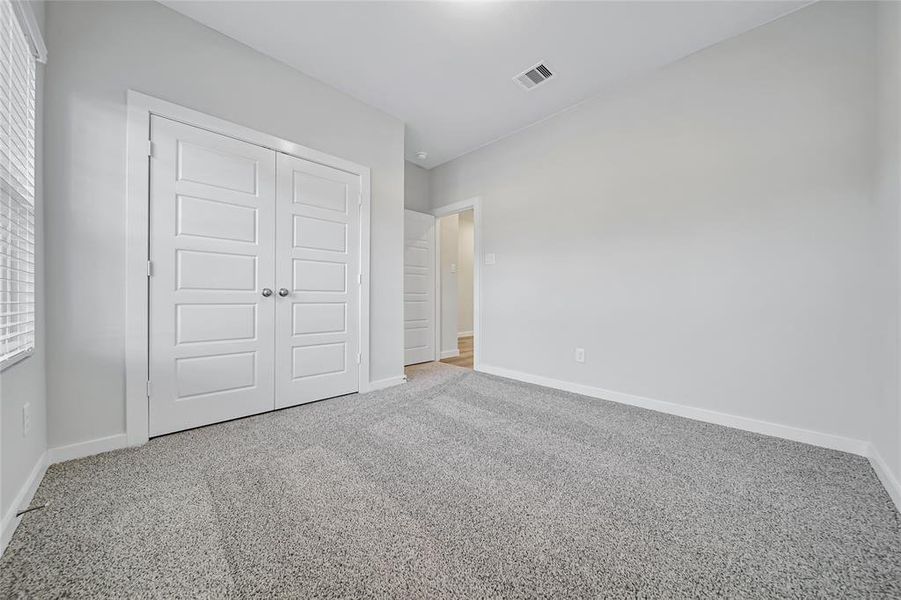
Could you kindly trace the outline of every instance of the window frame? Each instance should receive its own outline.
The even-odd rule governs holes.
[[[3,192],[9,196],[10,211],[14,203],[24,204],[27,211],[26,225],[31,227],[31,241],[30,256],[32,263],[29,275],[31,279],[31,304],[32,320],[30,333],[31,339],[29,344],[0,360],[0,372],[34,355],[37,343],[37,286],[38,276],[36,258],[38,245],[37,216],[38,185],[37,178],[37,159],[40,143],[37,137],[38,105],[40,101],[38,94],[38,63],[46,63],[47,52],[33,8],[30,2],[18,0],[0,0],[7,5],[13,20],[17,23],[31,58],[33,71],[30,83],[31,87],[29,91],[33,99],[33,110],[30,134],[33,155],[31,164],[26,166],[31,168],[32,188],[30,198],[19,190],[14,182],[6,181],[0,182],[0,186],[7,189]],[[10,244],[3,248],[11,258],[12,253],[8,248],[14,247]],[[8,228],[12,236],[13,225]],[[4,272],[9,267],[3,267]]]

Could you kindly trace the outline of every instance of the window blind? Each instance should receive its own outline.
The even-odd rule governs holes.
[[[9,0],[0,0],[0,369],[33,351],[35,340],[35,222],[34,214],[35,170],[35,60],[27,38]]]

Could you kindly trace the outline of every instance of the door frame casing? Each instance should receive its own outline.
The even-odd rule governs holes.
[[[440,264],[441,245],[439,220],[443,217],[461,213],[471,209],[473,213],[473,235],[474,239],[473,260],[473,370],[480,370],[482,334],[481,317],[481,266],[482,262],[481,211],[482,199],[479,195],[433,209],[431,213],[436,219],[435,230],[435,268],[436,272],[435,281],[435,305],[436,309],[435,338],[435,361],[441,361],[441,317],[442,313],[441,296],[441,281]]]
[[[370,391],[370,233],[371,193],[369,168],[296,143],[132,90],[127,91],[126,256],[126,373],[125,390],[127,442],[129,446],[141,445],[149,440],[149,316],[150,164],[150,123],[152,114],[302,159],[344,171],[360,177],[361,204],[360,209],[360,336],[359,393]]]

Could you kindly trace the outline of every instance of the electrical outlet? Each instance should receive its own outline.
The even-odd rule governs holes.
[[[22,430],[23,436],[27,436],[29,434],[31,426],[31,411],[30,402],[23,404],[22,411]]]
[[[457,266],[454,262],[450,265],[450,269],[451,273],[456,273],[457,271]]]
[[[487,265],[491,265],[495,264],[496,260],[495,254],[493,253],[486,253],[485,256],[485,264]]]
[[[579,363],[584,363],[585,361],[585,350],[582,348],[576,348],[575,351],[575,361]]]

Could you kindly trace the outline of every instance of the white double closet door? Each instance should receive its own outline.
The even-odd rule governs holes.
[[[150,435],[158,435],[358,391],[360,349],[360,176],[160,117],[151,118],[152,157],[150,163],[150,249],[149,377]]]

